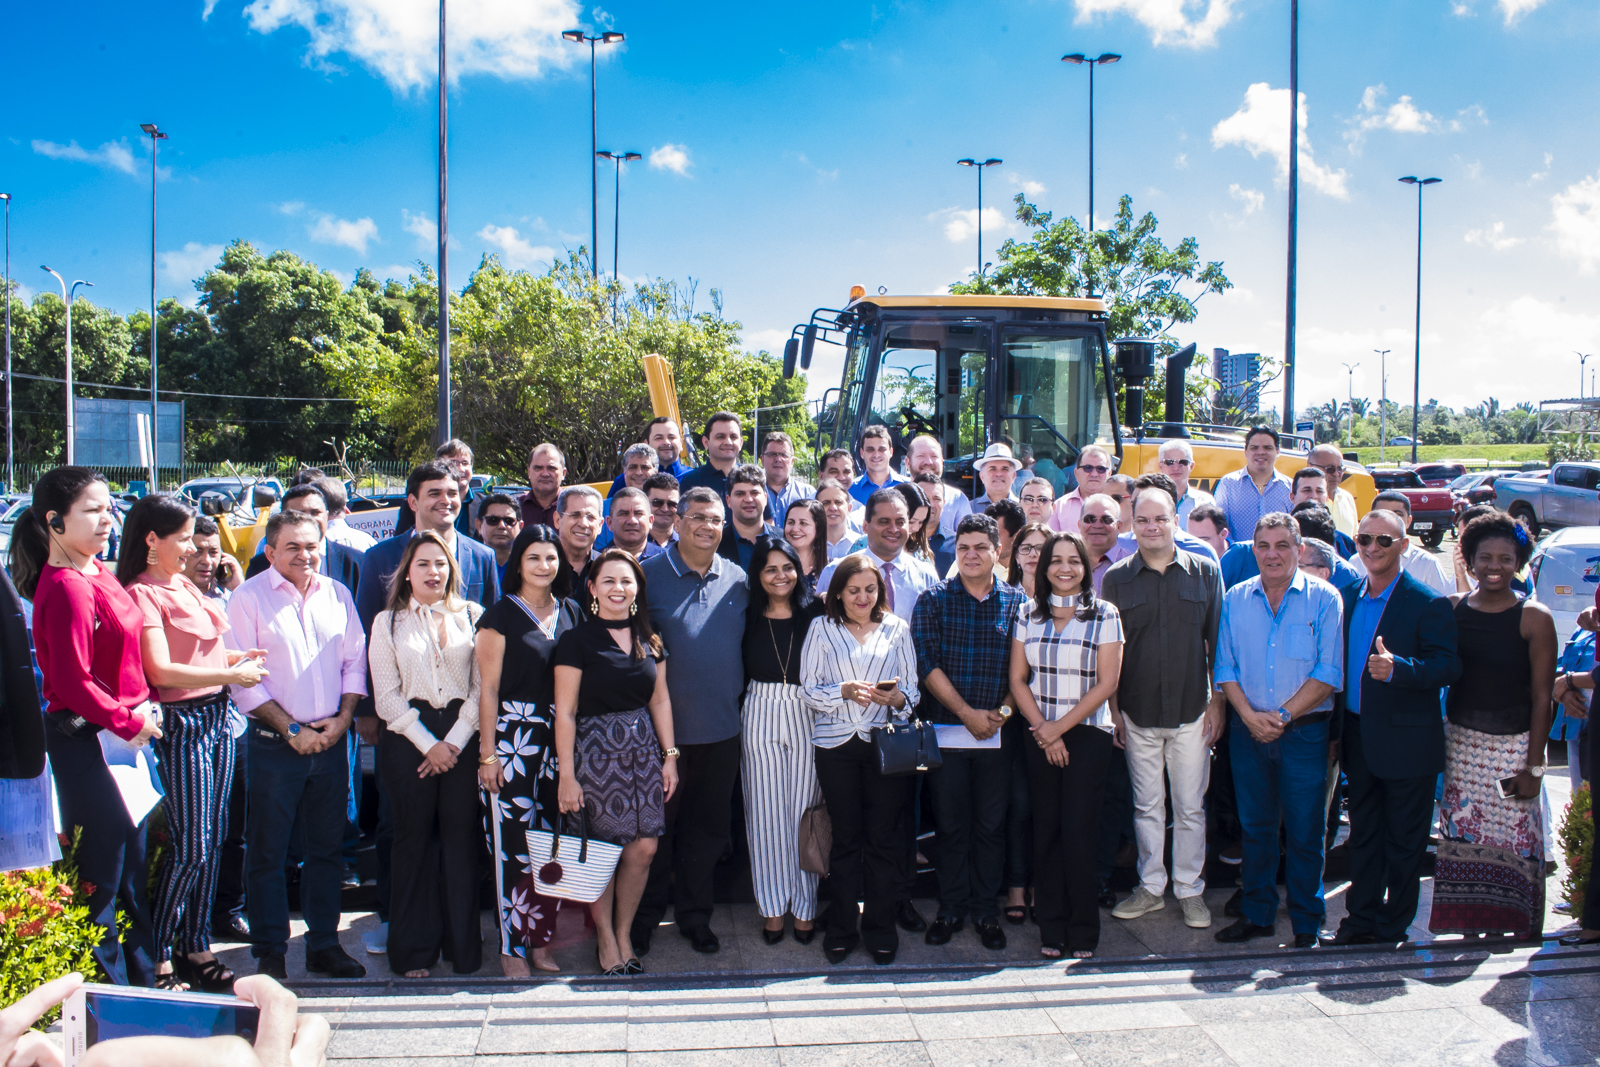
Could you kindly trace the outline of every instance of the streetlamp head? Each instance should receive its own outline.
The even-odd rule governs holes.
[[[1062,61],[1076,65],[1084,63],[1089,60],[1084,53],[1073,53],[1062,57]]]
[[[9,202],[11,199],[11,195],[8,193],[0,193],[0,200]]]
[[[624,162],[642,160],[642,154],[637,152],[624,152],[622,158]]]
[[[582,30],[572,30],[570,31],[565,31],[560,35],[563,39],[574,42],[584,42],[585,36]]]
[[[143,123],[139,126],[143,132],[155,139],[167,139],[168,135],[160,131],[156,125],[152,123]]]
[[[1440,183],[1442,179],[1435,177],[1424,179],[1419,184],[1426,185]]]
[[[609,151],[602,150],[595,153],[596,158],[600,158],[609,160],[614,158],[613,153]]]
[[[600,42],[609,44],[622,42],[625,38],[624,33],[613,31],[607,31],[600,36]]]
[[[1094,62],[1101,65],[1118,62],[1122,57],[1120,54],[1107,52],[1102,54],[1096,58]]]
[[[987,167],[1000,164],[1004,161],[1003,160],[991,157],[983,162],[980,166]]]
[[[971,158],[965,158],[957,161],[957,164],[962,166],[973,167],[978,165],[976,160]]]

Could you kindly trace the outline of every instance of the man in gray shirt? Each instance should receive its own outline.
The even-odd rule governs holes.
[[[713,905],[713,870],[729,842],[732,796],[740,761],[741,702],[745,681],[742,647],[748,601],[747,575],[733,562],[718,555],[726,518],[720,495],[710,488],[687,489],[678,503],[677,541],[661,554],[643,563],[651,624],[660,635],[677,670],[667,672],[678,752],[679,786],[666,807],[666,828],[658,842],[648,882],[631,930],[631,944],[641,956],[648,951],[653,933],[662,921],[670,897],[678,930],[698,952],[716,953],[721,945],[709,926]]]

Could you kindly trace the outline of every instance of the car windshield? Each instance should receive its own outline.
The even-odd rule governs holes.
[[[31,505],[31,496],[24,496],[8,507],[0,518],[0,527],[10,527],[14,525],[21,512]]]
[[[1452,490],[1464,490],[1472,486],[1484,476],[1476,474],[1465,474],[1453,480],[1448,487]]]
[[[1392,471],[1378,472],[1374,474],[1375,484],[1381,489],[1415,489],[1426,488],[1415,471]]]

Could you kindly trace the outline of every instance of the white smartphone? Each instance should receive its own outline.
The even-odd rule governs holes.
[[[259,1024],[259,1008],[238,997],[86,983],[68,998],[61,1008],[67,1067],[77,1064],[94,1044],[118,1038],[151,1035],[196,1038],[236,1034],[253,1044]]]

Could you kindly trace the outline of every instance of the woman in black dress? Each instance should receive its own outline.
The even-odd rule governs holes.
[[[587,617],[560,639],[555,656],[555,735],[559,765],[558,798],[562,813],[585,812],[590,836],[624,846],[615,874],[600,899],[590,906],[597,933],[597,948],[601,970],[608,975],[642,972],[629,936],[665,820],[664,807],[677,785],[677,759],[662,642],[650,625],[644,574],[631,554],[612,547],[592,561],[586,593],[589,600]]]
[[[555,930],[558,900],[536,894],[528,857],[527,830],[556,830],[558,808],[553,743],[553,657],[559,638],[578,623],[578,609],[570,600],[556,532],[545,525],[525,527],[512,547],[500,601],[483,614],[475,646],[481,679],[479,781],[485,793],[485,825],[495,869],[502,971],[507,977],[529,976],[529,958],[540,971],[558,971],[548,946]]]

